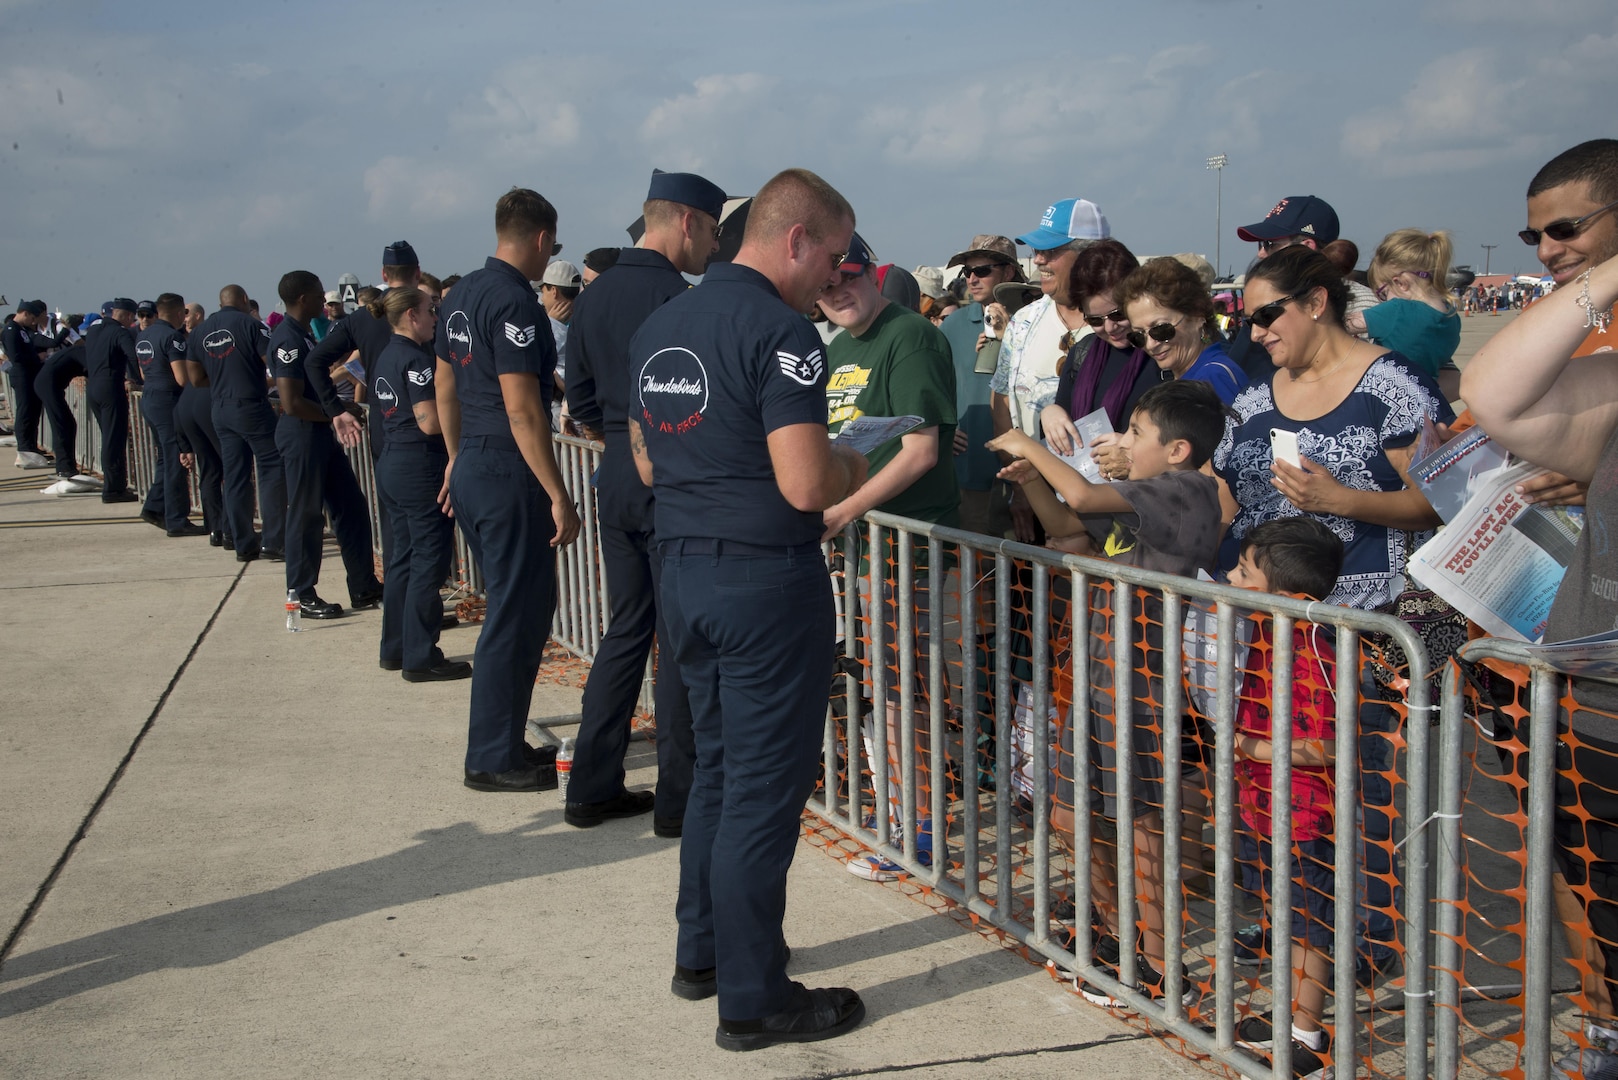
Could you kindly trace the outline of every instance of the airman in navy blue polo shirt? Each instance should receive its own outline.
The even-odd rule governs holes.
[[[185,318],[184,369],[187,381],[175,410],[176,436],[180,447],[182,463],[196,470],[205,526],[209,530],[211,546],[233,548],[224,511],[222,458],[217,431],[213,423],[211,386],[203,361],[205,355],[199,330],[206,315],[199,304],[187,305]]]
[[[829,441],[825,425],[827,372],[821,342],[805,314],[838,273],[850,245],[855,215],[845,199],[812,172],[788,169],[755,195],[736,262],[711,266],[701,285],[652,312],[631,342],[631,443],[642,478],[655,488],[655,530],[662,556],[661,605],[689,693],[696,740],[696,767],[683,827],[674,994],[693,1000],[719,994],[718,1045],[733,1050],[833,1037],[854,1028],[865,1013],[860,997],[848,988],[807,989],[786,977],[782,927],[788,870],[796,847],[799,817],[815,782],[834,653],[834,612],[828,572],[819,548],[823,510],[851,494],[865,479],[864,457]]]
[[[547,318],[529,282],[540,278],[555,248],[555,208],[535,191],[514,188],[496,202],[497,253],[457,283],[438,320],[435,378],[439,418],[451,458],[445,475],[447,495],[486,583],[486,616],[475,654],[465,772],[466,786],[483,791],[534,791],[557,786],[553,759],[532,762],[525,737],[528,707],[555,608],[555,549],[575,540],[580,521],[554,457],[549,415],[556,355]]]
[[[607,630],[597,649],[583,695],[582,715],[568,791],[567,822],[581,828],[654,809],[654,830],[659,836],[679,837],[690,787],[694,748],[688,699],[656,601],[659,570],[650,489],[640,482],[628,442],[629,405],[634,384],[629,373],[629,342],[649,314],[690,288],[682,272],[700,276],[717,249],[725,197],[722,189],[694,173],[654,173],[643,208],[645,231],[640,247],[624,249],[611,267],[574,301],[566,392],[572,419],[601,433],[605,447],[596,483],[600,542],[610,608]],[[658,777],[656,794],[624,790],[624,757],[653,639],[662,649],[654,690],[657,731]]]
[[[101,433],[101,465],[105,484],[101,498],[104,503],[134,502],[139,499],[127,486],[128,399],[127,386],[138,370],[135,342],[129,328],[135,324],[135,302],[124,297],[110,301],[111,313],[91,327],[86,337],[87,405],[95,413]]]
[[[220,291],[220,309],[204,320],[191,336],[200,349],[210,385],[213,423],[220,442],[226,517],[238,560],[248,562],[260,557],[283,559],[286,512],[286,490],[283,466],[275,441],[275,416],[268,403],[266,357],[269,330],[249,313],[247,295],[240,285],[229,285]],[[253,475],[255,460],[258,468],[258,503],[264,524],[262,539],[253,529],[254,490]]]
[[[286,273],[277,287],[287,315],[272,331],[267,358],[277,385],[282,414],[277,423],[275,441],[283,463],[287,489],[286,560],[287,588],[298,595],[304,616],[316,619],[341,617],[342,605],[323,600],[317,593],[326,510],[330,512],[346,573],[349,596],[355,608],[374,605],[381,599],[381,585],[375,577],[368,507],[349,463],[333,436],[331,419],[321,407],[305,377],[306,358],[316,347],[307,321],[324,306],[324,289],[318,277],[307,270]]]
[[[394,333],[367,374],[373,391],[372,409],[385,433],[385,447],[376,467],[377,494],[393,533],[386,564],[379,664],[385,670],[400,670],[406,682],[445,681],[471,677],[471,664],[447,659],[438,647],[443,611],[439,590],[445,580],[453,555],[454,524],[436,501],[449,460],[438,417],[434,380],[436,360],[431,351],[436,323],[436,302],[422,289],[410,286],[391,288],[370,304],[370,314],[384,319]]]
[[[13,392],[13,425],[16,438],[18,468],[41,469],[49,466],[37,440],[42,405],[33,389],[42,365],[36,338],[47,312],[47,305],[41,300],[25,300],[19,304],[15,315],[7,316],[0,332],[0,349],[10,361],[8,376]]]
[[[143,380],[140,408],[156,444],[158,466],[147,492],[141,516],[145,520],[164,529],[170,537],[205,535],[207,528],[189,521],[190,487],[186,469],[182,463],[174,413],[185,383],[184,360],[186,334],[176,327],[183,323],[184,299],[176,293],[162,293],[152,305],[152,314],[136,338],[135,351]]]

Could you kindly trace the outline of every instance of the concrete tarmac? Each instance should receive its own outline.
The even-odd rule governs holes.
[[[803,844],[792,873],[786,933],[794,951],[790,974],[810,985],[853,985],[870,1010],[863,1026],[839,1040],[732,1055],[714,1047],[714,1002],[689,1003],[671,996],[677,846],[652,836],[649,816],[579,831],[564,825],[557,796],[473,793],[460,784],[469,683],[411,685],[375,666],[380,614],[368,611],[287,634],[281,563],[241,564],[203,539],[170,539],[137,519],[138,506],[39,495],[50,475],[10,470],[0,477],[0,592],[9,627],[0,656],[0,811],[6,824],[0,867],[0,1078],[426,1077],[843,1077],[901,1073],[913,1077],[1204,1076],[1199,1067],[1079,999],[1039,969]],[[545,682],[543,671],[531,715],[576,713],[578,690]],[[634,746],[630,786],[650,786],[656,770],[649,746]],[[478,627],[448,631],[442,645],[451,657],[471,657]],[[334,551],[328,548],[327,579],[341,581]]]

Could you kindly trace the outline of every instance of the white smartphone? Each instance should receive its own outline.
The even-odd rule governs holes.
[[[1298,436],[1297,432],[1271,428],[1270,435],[1273,460],[1284,461],[1297,468],[1302,468]]]

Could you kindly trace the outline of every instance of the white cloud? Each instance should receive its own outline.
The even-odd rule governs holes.
[[[1346,120],[1340,142],[1344,155],[1363,161],[1369,170],[1387,176],[1463,171],[1532,154],[1544,140],[1534,119],[1543,106],[1535,87],[1523,78],[1502,78],[1499,60],[1493,49],[1473,48],[1442,56],[1427,65],[1397,104],[1373,109]]]
[[[639,127],[642,140],[654,154],[660,167],[672,170],[701,170],[721,156],[733,159],[758,148],[759,143],[792,145],[794,123],[784,112],[784,104],[775,93],[781,82],[777,78],[758,73],[706,75],[693,81],[691,91],[661,101],[649,110]],[[805,103],[800,99],[796,104],[800,109]]]
[[[406,157],[386,156],[365,170],[363,182],[368,199],[368,216],[374,220],[409,220],[419,222],[443,220],[454,217],[469,205],[469,195],[476,193],[476,186],[468,183],[468,176],[461,169],[426,166]]]
[[[480,154],[508,160],[530,160],[579,142],[583,127],[578,107],[557,91],[574,83],[553,64],[534,61],[517,64],[501,69],[483,90],[476,102],[450,117],[451,136],[473,137]]]

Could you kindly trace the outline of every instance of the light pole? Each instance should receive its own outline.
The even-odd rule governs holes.
[[[1498,244],[1486,244],[1480,245],[1484,248],[1486,255],[1485,276],[1488,276],[1490,271],[1490,260],[1493,249],[1499,246]]]
[[[1216,257],[1215,262],[1216,278],[1220,276],[1222,232],[1222,170],[1228,163],[1228,157],[1222,153],[1207,158],[1207,168],[1216,172]]]

